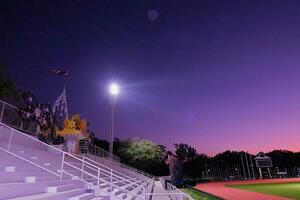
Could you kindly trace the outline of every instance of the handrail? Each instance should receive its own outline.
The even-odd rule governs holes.
[[[106,150],[102,148],[101,148],[98,146],[91,143],[88,145],[91,145],[93,148],[98,149],[99,149],[99,151],[103,152],[109,156],[107,157],[112,157],[113,159],[114,160],[120,162],[120,157],[114,154],[112,154]]]
[[[167,183],[167,191],[176,191],[172,194],[177,193],[175,194],[180,193],[182,194],[180,195],[182,195],[189,199],[189,200],[193,200],[194,199],[187,194],[181,191],[176,187],[170,183],[168,181]]]
[[[98,164],[103,166],[103,165],[96,161],[87,157],[84,158],[86,158],[93,161],[94,162]],[[116,171],[117,173],[127,176],[129,175],[126,175],[123,173]],[[103,158],[98,157],[94,159],[100,158],[101,159]],[[95,156],[93,155],[88,155],[91,156]],[[140,175],[142,174],[138,174],[136,175]],[[106,165],[105,167],[107,167]],[[143,178],[145,178],[144,176]]]
[[[18,158],[30,163],[31,164],[36,166],[54,175],[59,177],[60,175],[51,171],[46,168],[36,164],[36,163],[33,162],[29,160],[22,158],[22,157],[15,154],[11,152],[0,147],[1,150],[6,152],[16,157],[18,157]]]
[[[6,105],[13,108],[17,110],[18,109],[17,107],[6,102],[0,99],[0,101],[3,105],[1,109],[0,123],[1,123],[5,124],[2,121],[3,114],[5,106]],[[101,151],[105,153],[110,156],[110,153],[107,151],[95,145],[90,143],[89,145],[91,145],[95,148],[100,150],[98,151]],[[22,129],[21,127],[17,127],[12,125],[8,125],[6,124],[7,126],[17,129],[21,130]],[[117,159],[113,159],[118,161],[121,159],[118,156],[114,155],[112,156]],[[32,114],[25,111],[21,110],[23,113],[28,114],[32,116],[33,116]],[[37,133],[29,132],[35,135],[37,135]],[[26,130],[22,130],[27,132],[29,131]]]
[[[66,153],[66,154],[71,156],[75,158],[76,158],[76,157],[69,153],[62,151],[62,150],[52,146],[37,139],[26,134],[25,134],[22,132],[9,126],[10,125],[7,125],[2,122],[0,122],[0,125],[3,126],[4,126],[13,130],[15,131],[13,132],[17,132],[26,137],[36,141],[37,142],[42,144],[46,146],[47,146],[47,147],[60,152],[62,153]]]
[[[52,171],[40,165],[33,162],[18,155],[14,153],[9,151],[10,143],[9,145],[7,150],[0,147],[0,150],[7,152],[7,153],[20,159],[31,164],[44,170],[55,176],[60,177],[60,175],[59,174]],[[2,126],[12,130],[10,138],[10,142],[11,142],[11,139],[14,133],[16,134],[17,133],[29,138],[33,140],[38,141],[38,143],[42,143],[40,141],[21,132],[6,125],[1,122],[0,121],[0,126]],[[98,194],[100,192],[104,192],[98,188],[94,188],[97,192],[97,195],[94,195],[98,198],[99,195]],[[95,186],[87,182],[82,179],[78,179],[83,182],[84,182],[90,186],[93,187]],[[76,178],[77,177],[64,171],[64,173],[65,173],[73,177],[74,178]],[[41,144],[48,146],[47,147],[53,148],[52,147],[44,143]],[[53,149],[57,150],[56,148]],[[64,151],[63,153],[65,153]]]
[[[112,175],[119,178],[120,179],[125,180],[123,181],[128,181],[128,183],[130,179],[131,179],[135,179],[129,176],[119,172],[113,169],[110,169],[112,170],[110,171],[115,173],[126,177],[129,178],[129,180],[122,177],[116,176],[118,175],[112,174]],[[83,156],[83,160],[85,160],[85,159],[96,164],[97,165],[98,165],[108,168],[108,167],[97,162],[93,160]],[[135,184],[137,186],[135,187],[145,188],[139,185]],[[102,169],[101,170],[106,172],[109,173],[109,171]]]
[[[154,189],[154,184],[155,186],[154,182],[155,184],[155,178],[153,178],[152,181],[152,185],[150,193],[153,193]],[[151,200],[152,200],[152,196],[153,197],[151,194],[148,198]]]
[[[148,177],[143,176],[140,174],[132,171],[128,171],[128,173],[131,172],[129,173],[139,179],[144,179]],[[118,173],[118,174],[127,176],[128,177],[133,178],[131,177],[127,174],[124,172],[115,171]],[[103,159],[103,158],[92,155],[88,155],[94,157],[94,160],[92,159],[94,162],[98,159]],[[95,163],[99,164],[101,163],[97,162]],[[107,161],[102,161],[105,162]],[[109,163],[112,164],[114,163]]]
[[[118,162],[125,168],[127,168],[134,171],[139,173],[145,176],[152,178],[153,176],[148,173],[145,172],[137,169],[131,166],[129,166],[123,163],[120,163],[120,156],[119,158],[118,156],[113,154],[113,160],[117,161]],[[92,155],[96,155],[97,156],[97,151],[98,150],[94,150],[94,152],[92,152],[91,153],[90,148],[89,148],[91,145],[94,149],[98,149],[99,150],[98,152],[104,152],[103,153],[103,155],[107,155],[108,156],[103,156],[103,157],[107,157],[109,158],[111,157],[111,153],[91,143],[88,143],[88,146],[89,144],[88,151],[88,153]],[[98,155],[98,157],[102,157],[100,153],[100,155]]]
[[[132,170],[144,176],[151,178],[155,177],[154,176],[146,172],[142,171],[130,166],[123,163],[120,164],[125,168]]]
[[[120,190],[124,191],[129,194],[130,194],[135,197],[141,197],[139,198],[143,199],[140,195],[132,193],[132,192],[127,190],[123,188],[118,186],[112,182],[106,181],[105,179],[101,179],[100,177],[101,180],[103,182],[107,183],[112,186],[119,189]],[[90,176],[95,178],[100,178],[92,174],[81,169],[75,166],[70,164],[70,163],[65,162],[67,165],[73,167],[73,168],[78,170],[81,171],[82,171]],[[94,167],[97,168],[99,167]]]
[[[16,109],[19,109],[17,107],[11,104],[4,101],[0,99],[0,102],[4,104],[8,105]],[[24,110],[24,112],[25,112],[25,111]],[[29,114],[30,114],[30,113],[29,112]]]
[[[88,182],[83,179],[78,178],[80,177],[75,176],[72,174],[65,171],[64,172],[64,173],[70,176],[75,179],[79,180],[89,185],[89,186],[97,191],[95,195],[98,200],[99,196],[99,192],[103,192],[107,194],[108,195],[110,195],[110,193],[102,190],[91,183]],[[118,197],[114,197],[120,200],[122,200],[122,199]],[[75,167],[71,165],[70,165],[68,166]]]
[[[181,192],[169,192],[167,193],[146,193],[146,197],[147,195],[150,199],[154,196],[168,196],[168,199],[173,200],[173,199],[176,200],[194,200],[194,199],[185,193]]]
[[[137,169],[121,163],[118,163],[118,165],[122,166],[124,169],[129,170],[130,170],[130,173],[138,175],[139,177],[146,178],[151,178],[154,176],[150,175],[144,175],[147,173],[137,170]],[[90,154],[88,155],[91,156],[97,157],[95,159],[99,158],[100,159],[106,159],[101,157],[100,157]]]
[[[45,148],[49,150],[53,150],[57,152],[62,154],[62,161],[61,166],[60,175],[46,168],[19,156],[18,157],[39,167],[57,176],[61,176],[62,178],[62,173],[68,174],[73,177],[77,177],[72,175],[63,169],[64,163],[78,170],[83,173],[92,175],[83,169],[84,168],[80,169],[73,165],[64,159],[66,155],[67,156],[77,161],[82,163],[82,165],[90,165],[95,168],[96,168],[98,173],[98,178],[95,174],[91,177],[96,177],[97,179],[109,184],[112,187],[119,189],[119,190],[136,197],[139,197],[143,199],[143,197],[113,183],[123,182],[122,183],[126,182],[132,187],[141,188],[143,191],[146,199],[146,186],[148,189],[148,185],[150,181],[145,179],[147,176],[140,172],[136,169],[122,164],[120,162],[120,167],[128,168],[133,171],[128,171],[128,174],[131,174],[132,176],[136,176],[136,178],[131,177],[104,165],[101,165],[100,163],[88,158],[82,159],[75,156],[58,148],[52,146],[39,140],[36,138],[22,132],[22,120],[21,123],[21,127],[16,127],[13,125],[4,123],[2,119],[4,114],[5,106],[8,106],[18,110],[18,108],[0,99],[0,101],[3,105],[0,111],[0,125],[9,129],[12,130],[12,133],[17,133],[25,137],[30,139],[38,144],[39,144],[40,148]],[[111,180],[110,182],[99,177],[99,172],[106,173],[111,176]],[[89,162],[85,161],[85,159],[102,166],[102,168],[95,166]],[[98,152],[103,151],[105,154],[105,151],[99,147],[94,145]],[[11,134],[8,146],[10,146],[11,140],[12,135]],[[144,184],[145,188],[138,184],[139,182]],[[11,152],[8,152],[16,156],[18,155]],[[81,178],[76,178],[82,181],[85,181]],[[118,181],[112,181],[112,177],[116,180]],[[26,111],[20,110],[24,113],[27,113]],[[117,174],[124,176],[125,177],[118,176]],[[100,192],[103,190],[98,188]],[[128,176],[128,179],[123,178]],[[92,184],[88,184],[90,185],[95,186]],[[135,181],[133,183],[130,181]],[[112,196],[116,197],[115,195]],[[29,113],[28,114],[33,115]]]
[[[170,191],[171,192],[164,193],[162,194],[178,195],[182,195],[186,198],[188,198],[188,200],[192,200],[194,199],[187,194],[178,189],[178,188],[170,183],[165,181],[164,177],[167,177],[165,176],[161,176],[160,178],[159,176],[159,181],[162,186],[166,191]],[[151,194],[155,196],[156,195],[163,195],[159,193],[149,193],[146,195],[150,195]],[[175,192],[172,192],[173,191]]]
[[[0,99],[0,102],[4,104],[2,105],[7,105],[17,110],[19,109],[19,108],[15,106]],[[30,113],[23,110],[19,110],[22,112],[29,115],[34,116],[34,115]]]
[[[138,173],[147,177],[148,177],[152,178],[153,176],[148,173],[139,170],[135,168],[122,163],[119,163],[125,168],[127,168]],[[5,106],[6,105],[15,109],[18,110],[19,108],[15,106],[0,99],[0,101],[3,105],[1,109],[0,120],[1,123],[2,121],[2,119]],[[90,145],[94,148],[99,150],[97,151],[105,153],[102,155],[108,155],[108,157],[112,157],[111,156],[110,152],[106,151],[106,150],[99,147],[91,143],[87,144]],[[14,128],[17,129],[27,132],[33,135],[37,136],[37,135],[36,131],[35,133],[27,130],[23,130],[22,127],[22,120],[21,122],[21,127],[17,127],[13,125],[9,125],[9,126]],[[120,157],[116,155],[112,154],[113,160],[120,162]],[[22,112],[29,115],[33,116],[34,115],[25,111],[21,110],[21,112]],[[89,149],[88,147],[88,152],[90,153]]]
[[[10,107],[16,110],[17,112],[19,108],[0,99],[0,103],[2,103],[2,105],[0,117],[0,121],[1,123],[3,118],[5,107],[6,106]],[[15,126],[11,124],[9,124],[9,126],[17,129],[21,130],[23,125],[23,121],[21,118],[20,127]],[[33,114],[27,112],[22,110],[19,110],[23,113],[27,115],[33,116]],[[33,135],[37,136],[37,133],[32,132],[27,130],[23,130]]]
[[[111,158],[116,161],[119,162],[120,162],[120,157],[114,154],[112,154],[106,150],[90,142],[86,142],[85,144],[87,147],[87,149],[84,149],[90,154],[96,155],[100,157],[104,157]]]
[[[66,155],[74,159],[83,163],[83,164],[87,162],[86,161],[75,156],[70,153],[62,151],[63,150],[54,147],[43,142],[42,142],[39,140],[21,132],[21,131],[15,129],[7,125],[0,122],[0,125],[8,128],[12,130],[12,131],[22,135],[23,136],[24,136],[44,145],[49,148],[59,152],[63,154],[63,158],[66,156],[64,155]],[[140,197],[142,199],[144,198],[140,196],[140,195],[132,193],[132,192],[125,189],[113,183],[100,178],[98,174],[98,177],[77,167],[73,165],[72,165],[63,159],[62,164],[61,173],[66,173],[66,172],[63,168],[64,163],[86,174],[88,174],[93,177],[98,179],[102,179],[100,180],[107,183],[112,187],[114,187],[131,195],[136,197]],[[98,170],[100,171],[104,169],[102,169],[96,166],[93,166]],[[113,176],[112,172],[110,172],[110,175]],[[23,158],[24,160],[29,161],[27,160]],[[82,180],[84,179],[79,179]],[[113,170],[112,168],[111,170]]]

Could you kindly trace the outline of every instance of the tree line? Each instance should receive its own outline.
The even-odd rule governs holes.
[[[201,153],[197,153],[196,149],[187,144],[179,143],[181,144],[174,144],[175,150],[172,154],[178,158],[182,164],[182,175],[184,180],[189,180],[204,181],[208,177],[212,178],[214,174],[216,180],[226,180],[230,180],[230,176],[235,176],[236,179],[240,179],[249,178],[246,164],[244,159],[244,170],[243,172],[241,158],[245,159],[245,156],[247,156],[250,173],[250,178],[252,178],[252,163],[253,165],[256,177],[258,177],[254,159],[256,155],[241,151],[232,151],[228,150],[217,154],[213,156],[211,156]],[[143,140],[121,139],[115,138],[114,143],[114,152],[121,158],[121,162],[125,163],[147,172],[156,176],[164,176],[169,175],[169,167],[166,161],[168,153],[171,153],[166,147],[148,140]],[[300,168],[300,152],[294,152],[286,150],[273,150],[264,154],[272,158],[273,166],[272,168],[274,172],[278,171],[293,170],[296,168]],[[93,140],[94,144],[104,149],[108,150],[109,142],[107,141],[96,138]],[[217,179],[218,173],[220,177]],[[294,172],[293,176],[297,174]],[[250,157],[252,160],[250,163]]]

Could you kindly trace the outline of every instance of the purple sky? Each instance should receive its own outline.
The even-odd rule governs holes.
[[[33,91],[42,102],[53,102],[63,89],[64,81],[52,73],[53,68],[70,69],[70,76],[66,81],[70,112],[78,112],[88,120],[99,138],[108,138],[110,110],[107,89],[109,82],[116,81],[122,85],[122,91],[117,109],[116,136],[122,138],[145,138],[170,147],[175,143],[187,143],[197,148],[199,153],[214,154],[228,149],[255,152],[276,149],[285,149],[299,151],[300,127],[300,1],[285,0],[279,1],[248,0],[222,1],[207,0],[123,1],[104,0],[90,1],[24,1],[2,0],[0,6],[0,63],[8,66],[10,76],[25,89]]]

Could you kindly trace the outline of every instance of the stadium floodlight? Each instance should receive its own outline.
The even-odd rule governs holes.
[[[112,96],[118,96],[120,92],[119,85],[115,83],[112,83],[109,88],[109,91]]]
[[[113,83],[109,86],[109,90],[111,97],[112,95],[112,106],[111,123],[110,141],[109,149],[110,157],[113,158],[113,149],[114,135],[115,111],[115,107],[117,103],[119,92],[120,94],[120,88],[118,84],[117,83]]]

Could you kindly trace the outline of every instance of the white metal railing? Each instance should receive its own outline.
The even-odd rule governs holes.
[[[171,200],[192,200],[194,199],[187,194],[178,189],[178,188],[170,183],[165,181],[165,178],[167,177],[159,177],[159,181],[163,187],[166,191],[167,192],[155,193],[150,193],[146,195],[150,195],[154,198],[151,200],[159,199],[159,197],[164,196],[169,196],[167,197]]]
[[[113,158],[113,160],[118,161],[116,162],[120,162],[120,157],[117,157],[119,156],[113,154],[113,155],[109,152],[93,144],[88,142],[86,145],[87,145],[87,149],[89,154],[95,155],[100,157]]]
[[[95,145],[91,144],[91,148],[89,148],[89,153],[96,156],[101,157],[111,158],[111,156],[109,152]],[[128,165],[121,163],[120,162],[120,157],[113,155],[113,160],[119,162],[122,167],[138,173],[147,177],[148,177],[152,178],[153,176],[143,171],[137,169]],[[91,149],[94,149],[94,151],[91,151]]]
[[[31,135],[37,136],[38,135],[35,130],[31,130],[36,127],[34,126],[32,127],[33,124],[27,121],[22,119],[22,116],[29,116],[34,117],[32,114],[24,111],[19,110],[16,106],[10,104],[4,101],[0,100],[0,105],[1,109],[0,116],[0,122],[12,127],[30,134]],[[107,151],[93,144],[89,143],[85,145],[89,146],[88,147],[87,149],[88,153],[99,157],[110,158],[108,159],[113,158],[114,161],[120,162],[120,157],[116,156],[117,155],[112,155]],[[151,178],[153,177],[153,176],[143,171],[141,171],[133,167],[123,164],[121,164],[121,166],[130,170]],[[19,112],[23,113],[22,114],[21,117]]]
[[[99,189],[101,183],[109,184],[110,189],[109,192],[110,195],[113,195],[113,189],[118,188],[116,189],[120,190],[125,193],[129,194],[138,199],[143,199],[141,196],[134,193],[116,185],[118,181],[119,177],[118,177],[114,174],[112,169],[109,171],[98,167],[86,161],[75,156],[73,158],[77,159],[79,165],[74,165],[73,162],[67,162],[65,157],[63,156],[62,160],[61,175],[61,180],[64,172],[70,175],[70,174],[74,173],[74,170],[78,172],[80,172],[80,179],[84,180],[88,178],[89,179],[95,179],[96,185]],[[72,168],[72,173],[68,173],[68,169],[65,168],[70,167]],[[109,180],[104,179],[109,177]],[[66,152],[65,155],[69,155]]]
[[[86,161],[90,164],[97,166],[103,170],[103,172],[107,173],[112,172],[112,176],[117,180],[116,182],[128,183],[129,184],[132,186],[139,188],[144,188],[138,183],[132,183],[132,181],[138,181],[137,179],[129,176],[125,174],[108,167],[87,157],[84,157],[83,155],[82,159]]]
[[[150,178],[141,173],[135,170],[135,168],[132,168],[132,169],[127,166],[122,164],[118,162],[113,161],[109,159],[107,159],[92,155],[88,154],[85,155],[95,161],[103,163],[107,163],[110,166],[115,166],[122,169],[123,174],[130,174],[138,178],[143,179],[148,178],[148,179]]]
[[[167,182],[166,186],[167,186],[166,190],[168,191],[171,197],[170,198],[170,199],[175,200],[192,200],[194,199],[187,194],[183,192],[173,185],[171,183]]]
[[[147,197],[147,190],[148,182],[133,182],[131,184],[135,188],[142,190],[142,195],[135,193],[115,184],[118,183],[124,183],[125,178],[121,178],[116,171],[106,166],[106,169],[101,168],[90,161],[87,158],[83,159],[44,143],[33,137],[23,133],[0,122],[1,127],[0,136],[0,149],[34,165],[41,168],[50,173],[63,179],[64,175],[67,175],[77,179],[89,185],[91,188],[96,190],[96,196],[101,191],[118,199],[118,197],[113,194],[113,189],[117,189],[139,200],[145,200]],[[110,191],[100,190],[100,183],[104,183],[109,185]],[[39,159],[34,158],[32,154],[32,148],[39,149],[38,153]],[[93,179],[97,184],[95,185],[85,180]],[[135,183],[140,184],[144,184],[145,187],[136,187]],[[128,179],[127,184],[122,186],[131,185]],[[29,148],[31,148],[31,154],[30,152]]]
[[[27,116],[26,118],[30,117],[29,116],[34,118],[34,115],[32,114],[19,109],[15,106],[8,103],[0,99],[0,122],[5,124],[16,129],[21,130],[32,135],[37,136],[38,133],[36,132],[35,127],[31,120],[31,124],[28,120],[24,120],[23,116]],[[121,161],[119,157],[115,155],[111,156],[109,152],[97,146],[90,143],[88,145],[88,151],[90,154],[94,154],[101,157],[106,157],[111,158],[112,156],[114,160],[119,161]]]
[[[20,115],[18,108],[1,100],[0,101],[1,108],[0,119],[0,127],[5,127],[7,132],[3,134],[3,131],[0,131],[0,149],[1,149],[47,171],[48,172],[54,175],[62,178],[63,174],[66,174],[74,178],[78,179],[77,175],[72,174],[74,171],[81,174],[80,180],[87,183],[83,177],[84,176],[97,179],[98,187],[100,182],[106,183],[110,184],[111,189],[116,188],[137,198],[144,199],[150,197],[145,194],[149,192],[152,185],[153,187],[154,181],[148,177],[152,176],[129,166],[119,163],[119,157],[114,156],[116,163],[121,167],[128,169],[132,176],[136,177],[138,179],[135,179],[128,175],[119,172],[97,162],[97,166],[94,160],[86,158],[79,158],[76,156],[49,145],[29,135],[36,136],[36,133],[30,132],[28,130],[24,130],[25,132],[30,133],[30,135],[25,134],[17,130],[23,130],[24,124],[22,117]],[[25,154],[18,148],[23,145],[25,144],[26,148],[36,148],[45,152],[49,153],[49,151],[55,154],[56,164],[60,165],[54,169],[53,166],[49,167],[48,163],[53,162],[52,157],[48,155],[42,156],[37,160],[34,159],[35,156]],[[123,184],[127,184],[133,187],[143,189],[143,195],[137,195],[116,185],[120,183]],[[109,154],[110,153],[94,145],[96,155],[110,158]],[[111,177],[109,182],[103,179],[102,175],[106,175],[107,177]],[[81,163],[81,167],[77,167],[73,164],[74,162]],[[30,115],[32,114],[21,111],[25,115]],[[89,184],[91,188],[97,190],[93,185]],[[143,186],[140,185],[144,182]]]
[[[90,188],[95,190],[95,196],[98,198],[100,192],[104,192],[97,187],[88,182],[84,179],[79,179],[76,175],[72,174],[70,169],[68,170],[64,170],[60,169],[65,164],[69,164],[70,160],[77,158],[73,156],[58,149],[40,141],[29,135],[23,133],[0,122],[0,150],[4,151],[20,159],[29,163],[46,171],[55,176],[62,178],[63,173],[71,177],[87,184]],[[32,149],[37,149],[39,150],[33,153]],[[63,159],[65,161],[60,163]],[[82,173],[88,173],[83,171]],[[109,193],[106,194],[109,195]]]
[[[166,189],[166,181],[165,177],[159,177],[159,180],[163,188]]]
[[[154,176],[146,172],[142,171],[130,166],[123,163],[121,163],[121,166],[130,170],[136,172],[149,178],[153,178]]]
[[[87,142],[80,147],[82,153],[94,155],[101,158],[106,158],[110,159],[113,158],[113,160],[119,162],[122,167],[138,173],[143,175],[147,177],[153,178],[154,177],[150,174],[143,171],[139,170],[135,168],[122,163],[120,163],[120,157],[119,157],[116,155],[111,156],[110,152],[107,151],[93,144],[86,141]]]
[[[0,115],[0,122],[1,122],[19,130],[23,130],[29,134],[37,136],[37,133],[32,129],[35,129],[35,125],[31,122],[27,120],[23,120],[23,117],[33,117],[33,115],[24,111],[20,110],[15,106],[8,103],[4,101],[0,100],[0,110],[1,108]]]
[[[123,183],[128,183],[128,184],[137,188],[141,188],[141,189],[145,190],[145,193],[150,193],[153,191],[154,181],[154,177],[152,178],[150,178],[139,173],[131,171],[130,170],[131,174],[134,178],[133,178],[125,173],[119,171],[113,170],[112,169],[112,173],[114,173],[118,179],[116,182]],[[104,159],[99,157],[94,158],[94,160],[87,157],[83,156],[83,159],[88,160],[88,162],[92,162],[91,163],[100,167],[108,168],[110,170],[106,165],[102,165],[101,163],[106,161],[100,160],[102,161],[97,161],[97,159]],[[111,161],[107,160],[106,162],[111,162],[107,165],[113,165],[114,163],[113,163],[111,163],[115,161]],[[141,181],[144,182],[144,186],[142,186],[140,185]],[[132,183],[132,181],[139,181],[139,183]],[[119,168],[121,166],[123,166],[119,164],[121,163],[115,163],[116,164],[118,164]],[[146,195],[145,198],[149,199],[149,195]],[[95,156],[93,155],[88,155],[91,156]]]
[[[163,192],[161,193],[150,193],[146,195],[151,195],[152,199],[153,200],[160,200],[160,197],[168,197],[168,199],[173,200],[195,200],[186,194],[182,192],[171,192],[173,193],[167,192]]]

